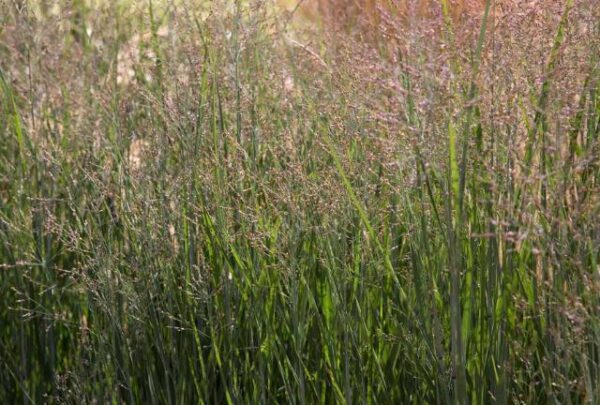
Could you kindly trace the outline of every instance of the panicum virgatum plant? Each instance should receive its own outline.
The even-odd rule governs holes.
[[[542,0],[526,3],[510,0],[403,2],[333,0],[285,6],[260,0],[210,1],[0,0],[0,403],[448,403],[600,403],[600,3],[596,0]]]

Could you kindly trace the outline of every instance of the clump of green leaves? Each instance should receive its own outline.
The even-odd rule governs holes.
[[[599,156],[600,111],[599,26],[591,1],[566,2],[539,27],[517,18],[501,17],[490,1],[472,39],[458,42],[442,12],[435,40],[414,32],[392,37],[393,20],[381,18],[384,36],[366,44],[353,37],[340,41],[337,33],[294,32],[276,10],[259,2],[151,2],[145,3],[76,1],[52,6],[34,1],[0,5],[0,282],[0,402],[265,403],[420,403],[597,402],[600,397],[600,319],[598,315],[600,239]],[[535,54],[544,64],[525,58]]]

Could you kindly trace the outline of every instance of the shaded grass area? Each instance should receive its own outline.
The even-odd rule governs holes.
[[[599,138],[600,124],[598,21],[592,1],[565,2],[547,19],[546,36],[530,37],[529,22],[483,18],[470,41],[457,41],[448,17],[441,22],[435,38],[405,32],[406,44],[389,38],[364,45],[350,33],[325,37],[290,31],[284,19],[263,4],[92,3],[78,1],[50,6],[35,2],[1,4],[0,23],[0,402],[267,403],[597,403],[600,399],[600,264]]]

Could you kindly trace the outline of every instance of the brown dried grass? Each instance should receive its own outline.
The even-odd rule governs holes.
[[[341,29],[358,29],[365,33],[376,31],[382,22],[391,18],[404,26],[417,25],[442,17],[442,2],[438,0],[419,0],[413,1],[403,0],[302,0],[295,2],[281,0],[278,2],[290,9],[295,9],[300,19],[309,22],[320,22],[325,27]],[[481,18],[485,5],[485,0],[447,0],[449,15],[455,25],[459,26],[471,20]]]

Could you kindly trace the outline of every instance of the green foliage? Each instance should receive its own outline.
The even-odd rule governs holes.
[[[273,11],[257,3],[236,2],[234,6],[208,9],[206,3],[148,2],[146,8],[124,2],[91,5],[78,0],[71,11],[60,2],[58,15],[46,6],[0,6],[6,28],[0,30],[0,403],[9,403],[425,403],[595,403],[600,401],[600,236],[599,163],[600,99],[597,42],[584,44],[585,61],[571,61],[581,69],[567,77],[576,90],[575,109],[558,71],[569,66],[568,52],[582,43],[568,40],[574,5],[568,2],[556,28],[541,84],[522,73],[527,89],[536,94],[531,106],[524,91],[515,96],[512,79],[504,94],[491,92],[484,76],[498,65],[489,65],[488,32],[494,27],[488,2],[470,63],[450,57],[452,75],[443,85],[427,71],[425,44],[420,55],[405,51],[390,71],[399,87],[398,105],[381,104],[400,119],[390,126],[374,124],[373,98],[381,94],[352,61],[344,63],[344,50],[322,50],[284,39],[291,34]],[[504,102],[507,112],[500,118],[487,114]]]

